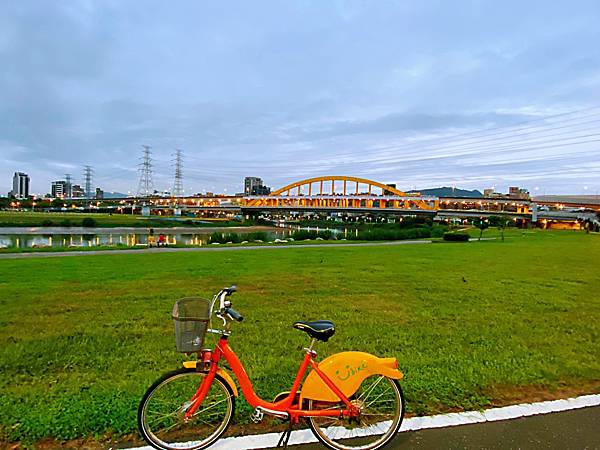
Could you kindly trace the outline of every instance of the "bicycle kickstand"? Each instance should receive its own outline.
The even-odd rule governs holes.
[[[282,434],[276,447],[276,448],[280,448],[287,449],[293,426],[293,422],[290,418],[288,429]]]

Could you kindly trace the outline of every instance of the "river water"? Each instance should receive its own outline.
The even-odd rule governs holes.
[[[0,228],[0,248],[18,248],[22,249],[52,247],[56,248],[75,247],[118,246],[147,246],[150,230],[95,229],[83,232],[78,230],[56,231],[48,232],[48,230],[22,233],[14,232],[4,234]],[[215,232],[224,234],[235,233],[241,236],[258,231],[265,231],[271,239],[286,239],[293,231],[289,229],[262,229],[258,230],[252,227],[232,230],[224,228],[190,232],[170,229],[164,230],[156,230],[153,234],[156,242],[163,233],[166,244],[171,245],[181,244],[186,245],[195,245],[199,246],[209,244],[209,237]]]
[[[52,247],[56,248],[79,247],[116,246],[147,246],[151,230],[140,228],[69,228],[51,227],[49,228],[0,228],[0,248],[18,248],[23,249]],[[246,227],[224,228],[204,228],[203,229],[185,228],[174,229],[170,228],[154,230],[155,242],[163,234],[167,245],[183,245],[200,246],[210,244],[210,237],[214,232],[223,234],[236,233],[243,238],[244,234],[253,233],[258,231],[266,232],[271,240],[288,238],[298,227]],[[311,230],[318,230],[318,228],[307,228]]]

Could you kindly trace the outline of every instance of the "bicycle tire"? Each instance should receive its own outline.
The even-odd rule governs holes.
[[[403,392],[398,381],[381,375],[372,375],[364,380],[356,393],[349,398],[354,405],[359,407],[361,415],[354,424],[355,419],[332,417],[309,417],[308,421],[311,429],[316,438],[324,445],[333,450],[376,450],[385,446],[394,438],[400,428],[404,415],[405,404]],[[318,402],[309,399],[309,409],[345,409],[344,403]],[[382,380],[386,380],[384,385],[378,386]],[[387,395],[388,391],[392,395]],[[377,433],[381,429],[381,434]]]
[[[198,388],[206,373],[198,372],[194,369],[181,368],[166,374],[157,380],[147,391],[141,401],[138,410],[138,429],[145,441],[154,448],[158,450],[198,450],[206,448],[218,440],[227,430],[233,418],[235,409],[235,398],[231,389],[222,377],[216,375],[207,396],[191,419],[186,422],[182,419],[186,408],[190,406],[190,400]],[[211,409],[210,415],[206,412]]]

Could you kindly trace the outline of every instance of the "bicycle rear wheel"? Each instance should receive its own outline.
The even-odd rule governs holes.
[[[235,398],[230,388],[220,376],[216,375],[207,396],[191,418],[184,420],[185,412],[193,405],[190,401],[206,375],[193,369],[180,369],[167,374],[155,382],[147,391],[140,404],[138,411],[138,428],[143,438],[153,447],[160,450],[168,450],[181,449],[196,450],[203,449],[213,444],[227,429],[233,417],[235,405]]]
[[[360,410],[360,416],[356,418],[322,417],[309,417],[309,424],[314,435],[327,447],[334,450],[378,450],[392,440],[401,426],[404,412],[404,400],[401,388],[397,381],[381,375],[372,375],[364,380],[356,393],[348,399]],[[345,409],[345,404],[341,402],[335,403],[309,400],[309,409]]]

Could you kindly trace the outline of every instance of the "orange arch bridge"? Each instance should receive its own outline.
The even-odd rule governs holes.
[[[274,191],[269,196],[253,196],[244,198],[242,207],[248,209],[328,210],[385,210],[389,212],[396,210],[404,212],[411,211],[435,212],[439,206],[439,199],[435,197],[425,197],[418,194],[414,195],[407,194],[391,186],[375,181],[363,178],[347,176],[326,176],[306,179],[292,183]]]

